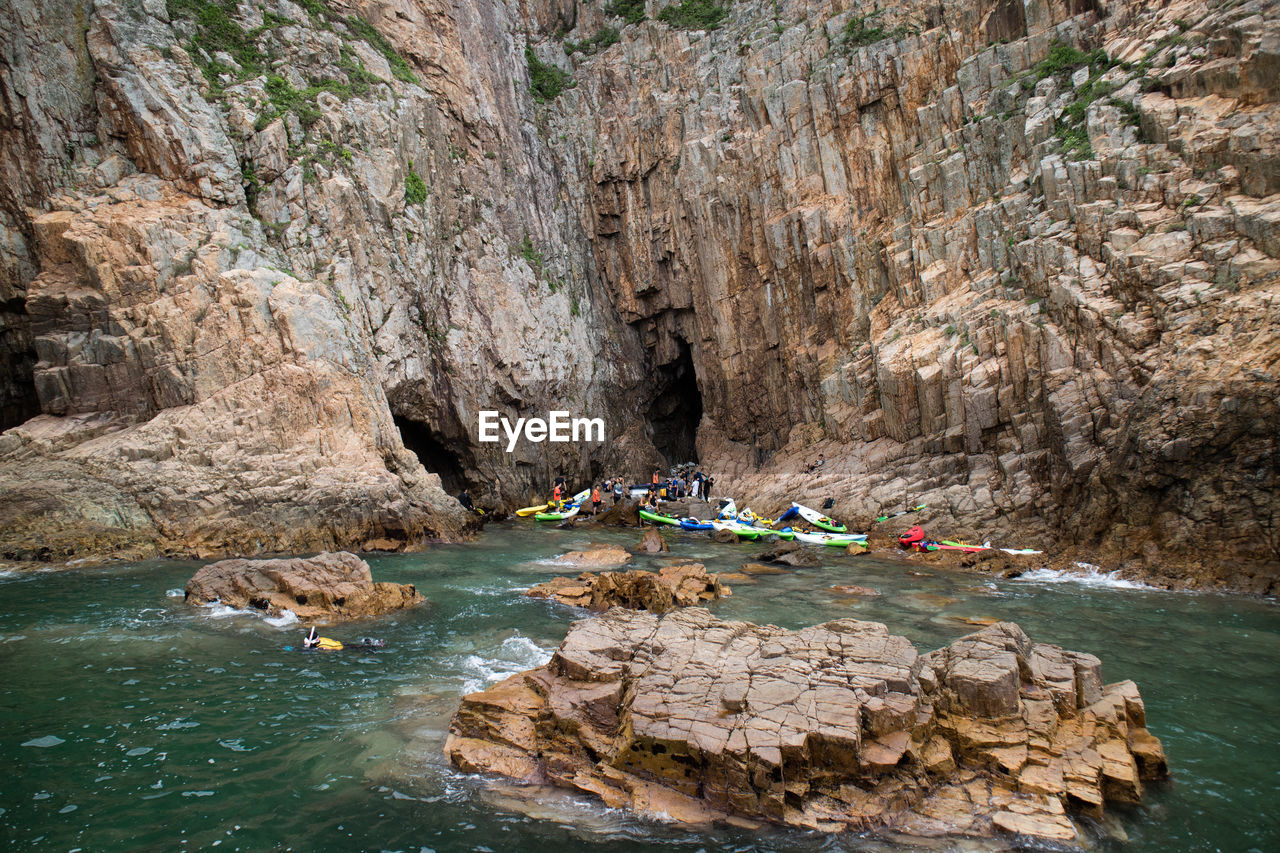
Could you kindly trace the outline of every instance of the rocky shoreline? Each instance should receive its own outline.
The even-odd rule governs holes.
[[[877,830],[912,836],[1018,837],[1056,844],[1080,839],[1071,815],[1101,818],[1108,803],[1136,804],[1145,784],[1168,777],[1161,743],[1147,730],[1143,702],[1133,682],[1104,685],[1097,657],[1033,642],[1012,623],[998,623],[924,656],[878,623],[842,620],[796,631],[724,621],[697,607],[660,616],[620,609],[574,624],[549,663],[464,698],[449,727],[445,753],[463,771],[498,774],[530,785],[549,784],[593,794],[609,805],[684,823],[767,821],[824,831]]]

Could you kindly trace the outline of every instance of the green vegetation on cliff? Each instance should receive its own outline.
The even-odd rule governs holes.
[[[428,191],[424,180],[414,169],[412,161],[410,162],[405,180],[405,201],[410,204],[420,204],[426,201]]]
[[[843,36],[844,44],[851,48],[865,46],[887,40],[897,40],[919,32],[916,28],[904,25],[900,25],[886,30],[880,26],[870,26],[869,21],[880,16],[883,12],[875,12],[871,14],[850,19],[845,26]]]
[[[567,56],[578,51],[588,55],[592,55],[620,41],[620,33],[618,29],[610,26],[604,28],[593,36],[585,40],[576,42],[566,39],[564,43],[564,49]]]
[[[608,15],[623,18],[629,24],[637,24],[646,19],[644,0],[614,0],[604,6],[603,11]]]
[[[247,80],[275,67],[270,58],[273,54],[272,45],[262,43],[264,35],[280,27],[300,23],[272,13],[264,13],[262,25],[247,30],[238,19],[239,8],[235,0],[166,0],[166,10],[172,22],[186,21],[194,32],[184,46],[206,78],[216,87],[222,75],[229,75],[237,82]],[[418,82],[409,65],[380,32],[365,20],[354,15],[341,16],[320,0],[304,0],[301,4],[311,17],[314,24],[352,40],[363,40],[384,56],[395,78],[410,83]],[[351,79],[353,70],[358,71],[346,95],[363,93],[369,83],[381,80],[368,72],[355,60],[348,59],[349,50],[343,49],[344,59],[338,65]],[[228,54],[237,67],[229,67],[215,57],[220,52]],[[363,89],[356,91],[355,85],[363,85]]]
[[[552,64],[542,62],[531,48],[526,47],[525,53],[530,79],[530,88],[535,100],[544,103],[554,99],[566,88],[574,86],[571,75]]]
[[[668,6],[659,13],[658,19],[675,28],[697,30],[712,30],[718,27],[728,15],[727,7],[710,0],[682,0],[681,3]]]

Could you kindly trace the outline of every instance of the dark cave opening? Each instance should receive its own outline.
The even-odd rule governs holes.
[[[399,430],[404,446],[415,454],[426,470],[439,476],[443,487],[449,494],[456,496],[467,484],[462,463],[457,453],[442,436],[425,424],[399,415],[393,415],[393,421]]]
[[[0,431],[19,425],[41,413],[34,378],[34,366],[37,359],[24,299],[16,298],[0,304]]]
[[[670,465],[697,461],[696,434],[703,412],[702,397],[698,387],[696,372],[688,344],[681,341],[677,359],[657,368],[655,377],[657,393],[649,407],[648,419],[655,448],[665,456]]]

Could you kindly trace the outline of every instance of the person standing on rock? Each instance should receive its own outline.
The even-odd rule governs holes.
[[[616,478],[613,485],[613,505],[616,505],[621,502],[624,492],[624,485],[621,478]]]
[[[468,489],[464,488],[458,498],[459,502],[466,510],[474,512],[474,505]]]
[[[600,489],[598,485],[594,486],[593,487],[591,496],[593,505],[593,510],[592,515],[595,516],[599,514],[602,503],[602,498]]]
[[[557,481],[553,488],[552,499],[553,506],[559,511],[562,507],[563,492],[561,482]]]
[[[698,499],[700,492],[701,480],[696,474],[692,479],[690,485],[690,495],[694,500]]]
[[[707,477],[704,481],[703,485],[704,489],[704,500],[711,501],[712,491],[715,481],[713,477]]]

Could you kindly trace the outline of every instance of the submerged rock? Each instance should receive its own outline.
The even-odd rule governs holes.
[[[189,604],[207,604],[218,602],[235,608],[260,610],[276,616],[289,609],[302,621],[324,624],[371,617],[417,605],[425,601],[412,584],[373,582],[369,565],[351,552],[320,553],[313,558],[291,558],[260,560],[230,559],[203,566],[186,584],[185,599]]]
[[[815,552],[801,543],[791,541],[780,543],[758,554],[756,559],[764,563],[772,563],[797,567],[817,567],[821,565],[821,561]]]
[[[558,565],[582,568],[614,568],[622,566],[630,561],[631,555],[623,548],[609,545],[594,546],[585,551],[573,551],[559,556],[553,561]]]
[[[676,608],[700,604],[731,594],[729,587],[723,585],[717,575],[708,573],[703,565],[697,562],[665,566],[657,573],[639,570],[595,574],[584,572],[576,578],[556,578],[531,588],[525,595],[540,598],[551,598],[562,603],[601,611],[616,607],[660,613]]]
[[[1132,681],[1103,686],[1097,658],[1032,641],[1013,623],[999,623],[925,656],[880,623],[840,620],[796,631],[717,619],[704,609],[687,609],[666,616],[618,609],[575,624],[549,663],[464,698],[450,725],[445,752],[464,771],[496,773],[530,782],[545,782],[598,795],[608,805],[695,823],[753,818],[828,831],[880,828],[913,835],[991,836],[1001,832],[1068,842],[1078,833],[1066,810],[1098,816],[1107,802],[1134,803],[1142,797],[1142,782],[1168,775],[1160,742],[1147,731],[1142,699]]]

